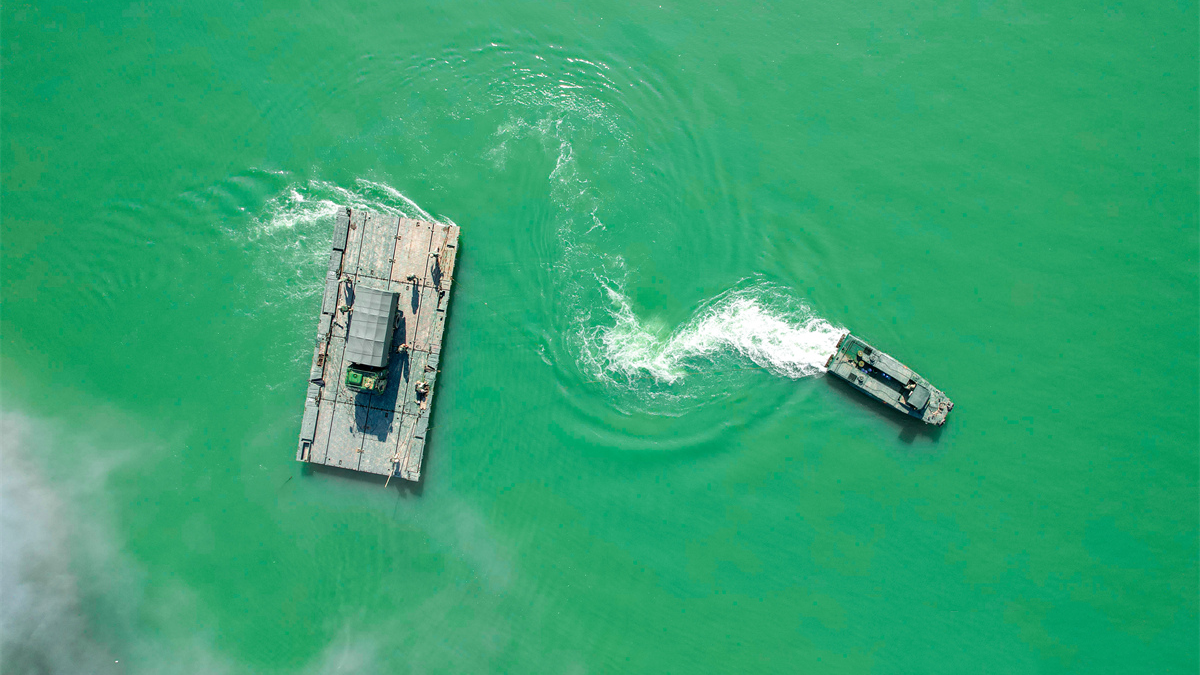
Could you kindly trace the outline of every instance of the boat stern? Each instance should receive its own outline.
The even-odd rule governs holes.
[[[829,355],[824,365],[824,369],[828,370],[830,365],[836,357],[840,354],[842,345],[850,334],[848,331],[842,334],[835,346],[835,351]]]

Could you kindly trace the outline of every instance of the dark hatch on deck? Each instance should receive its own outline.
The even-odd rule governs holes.
[[[921,385],[917,385],[908,397],[908,404],[919,410],[925,407],[929,400],[930,394],[928,389]]]

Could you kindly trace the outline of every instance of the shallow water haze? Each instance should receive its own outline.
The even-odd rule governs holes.
[[[1195,673],[1200,666],[1200,105],[1200,23],[1196,3],[969,3],[244,3],[37,3],[0,6],[0,668],[6,673]],[[461,226],[461,247],[420,485],[307,469],[293,460],[336,206],[451,222]],[[847,329],[908,364],[956,402],[946,426],[934,429],[892,412],[824,373],[823,363]]]

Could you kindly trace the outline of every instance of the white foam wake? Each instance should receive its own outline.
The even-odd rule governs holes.
[[[438,220],[401,192],[386,184],[357,177],[352,188],[343,187],[326,181],[312,180],[301,183],[294,183],[266,203],[262,214],[254,219],[254,235],[271,235],[280,231],[294,230],[298,227],[318,223],[324,226],[339,207],[349,206],[353,209],[371,210],[406,217],[432,221]]]
[[[584,330],[584,363],[591,366],[595,375],[611,381],[614,374],[633,381],[648,375],[661,382],[674,383],[692,372],[717,369],[723,357],[736,356],[781,376],[800,378],[823,372],[826,359],[835,351],[837,341],[844,330],[814,314],[808,306],[794,299],[783,289],[771,284],[758,282],[723,293],[701,307],[690,320],[664,337],[650,329],[634,313],[620,288],[605,284],[604,289],[613,305],[609,311],[614,324]]]

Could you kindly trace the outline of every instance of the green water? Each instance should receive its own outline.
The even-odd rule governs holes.
[[[1198,567],[1200,380],[1198,15],[1196,3],[1032,3],[982,1],[957,3],[372,4],[194,3],[172,10],[145,3],[5,3],[2,14],[2,167],[3,652],[7,673],[602,673],[1196,673],[1200,660]],[[422,484],[416,490],[305,470],[293,458],[335,203],[459,223],[463,240]],[[856,331],[942,387],[957,406],[940,432],[913,426],[818,372],[840,329]]]

